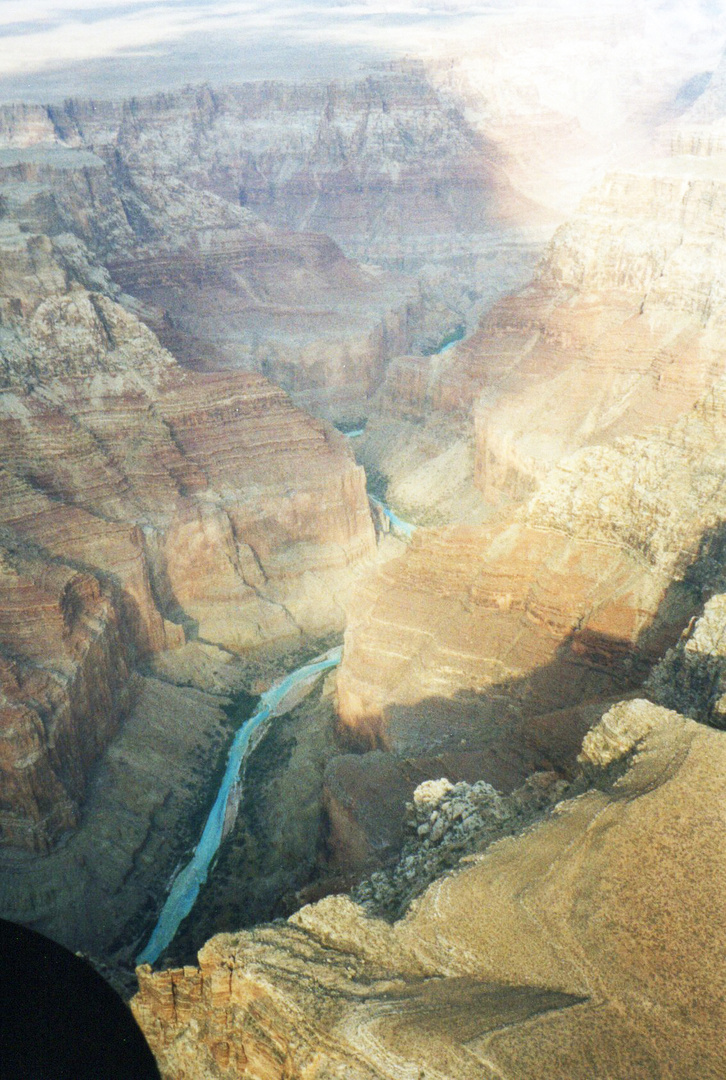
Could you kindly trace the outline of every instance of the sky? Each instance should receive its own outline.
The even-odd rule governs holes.
[[[193,81],[240,81],[248,78],[333,76],[384,57],[402,54],[420,32],[484,16],[497,4],[466,4],[458,0],[425,3],[415,0],[380,2],[373,0],[289,0],[281,3],[258,0],[51,0],[0,0],[0,96],[34,101],[74,94],[136,91],[144,87],[152,89]]]
[[[524,18],[544,11],[582,13],[582,5],[571,0],[489,0],[488,4],[455,0],[167,0],[0,0],[0,100],[55,101],[71,96],[123,96],[204,81],[221,83],[263,78],[330,78],[352,73],[381,60],[419,52],[447,38],[465,41],[481,33],[488,20],[503,15]],[[709,23],[722,18],[725,0],[600,0],[596,12],[649,6],[676,33],[709,35]]]

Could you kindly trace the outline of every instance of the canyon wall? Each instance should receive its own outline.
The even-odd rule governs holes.
[[[283,392],[254,374],[201,374],[181,370],[146,327],[104,293],[87,291],[48,237],[23,231],[6,221],[3,234],[2,325],[4,364],[0,394],[0,541],[3,553],[3,686],[2,823],[4,840],[42,850],[76,820],[88,773],[128,710],[132,668],[145,657],[197,637],[239,654],[282,639],[317,637],[343,625],[343,601],[356,570],[376,550],[362,474],[340,434],[296,409]]]
[[[75,102],[47,111],[54,131],[65,143],[93,147],[106,155],[110,147],[132,171],[151,163],[195,188],[212,191],[230,204],[249,208],[270,224],[288,231],[322,233],[335,239],[349,255],[391,267],[429,262],[441,253],[435,242],[451,257],[452,237],[465,241],[455,257],[461,260],[472,253],[473,233],[480,241],[495,227],[539,218],[536,207],[514,191],[502,167],[495,145],[473,129],[458,109],[436,91],[421,61],[386,65],[360,79],[327,84],[258,82],[223,88],[202,87],[119,104]]]
[[[260,221],[255,215],[205,189],[194,188],[151,158],[126,164],[114,149],[101,146],[98,153],[62,143],[55,140],[20,148],[8,146],[0,150],[0,191],[7,216],[26,230],[50,235],[62,260],[92,290],[105,292],[147,323],[179,359],[196,368],[242,367],[275,376],[294,391],[317,389],[333,401],[347,392],[359,396],[380,378],[384,358],[407,342],[414,312],[421,318],[421,304],[411,283],[392,275],[375,276],[346,259],[336,244],[323,235],[285,233]]]
[[[718,139],[718,104],[707,105],[696,106],[658,133],[665,156],[646,155],[641,164],[607,174],[580,202],[576,212],[557,229],[530,285],[496,303],[475,332],[436,355],[401,357],[389,365],[374,406],[375,417],[360,458],[388,478],[390,498],[398,511],[426,524],[436,523],[436,513],[427,517],[426,505],[432,503],[440,521],[483,521],[490,507],[525,500],[561,460],[580,447],[608,443],[656,424],[669,425],[685,414],[724,370],[723,327],[724,205],[723,148]],[[454,471],[461,490],[456,500],[445,500],[439,474]],[[473,496],[474,486],[482,493],[479,506]],[[708,107],[709,123],[698,119]]]
[[[576,218],[559,230],[533,292],[512,301],[485,330],[480,354],[474,342],[467,359],[475,364],[493,353],[508,358],[510,369],[488,392],[488,376],[481,380],[486,392],[476,409],[478,483],[489,494],[535,485],[559,459],[579,446],[605,442],[656,424],[668,424],[684,413],[723,370],[722,307],[724,245],[721,206],[725,193],[716,168],[703,170],[692,159],[670,159],[643,172],[611,176],[582,203]]]
[[[581,748],[583,735],[611,704],[638,691],[664,652],[695,688],[712,670],[690,665],[682,635],[708,596],[722,589],[726,407],[722,339],[723,190],[718,161],[699,151],[608,176],[558,232],[530,288],[497,304],[477,332],[457,344],[479,307],[524,277],[537,241],[520,226],[553,222],[511,186],[510,160],[413,64],[350,85],[194,90],[121,104],[84,103],[0,112],[0,435],[1,789],[0,910],[69,942],[128,963],[190,843],[203,795],[224,754],[226,691],[243,683],[231,657],[318,638],[348,623],[338,685],[339,732],[350,750],[326,767],[327,856],[353,875],[401,847],[404,804],[422,778],[491,782],[511,801],[535,772],[596,784],[524,837],[501,844],[459,875],[439,882],[395,927],[366,918],[349,900],[331,899],[289,923],[211,942],[196,967],[154,975],[142,968],[137,1012],[169,1076],[405,1075],[432,1067],[449,1075],[593,1075],[653,1075],[653,1039],[684,1080],[696,1053],[690,1027],[703,1026],[703,1075],[715,1074],[717,1017],[707,1015],[703,955],[682,957],[690,995],[676,993],[654,1020],[660,976],[644,992],[635,960],[652,974],[669,933],[695,937],[693,879],[678,869],[708,810],[687,800],[690,784],[715,792],[721,737],[647,702],[617,704]],[[407,551],[360,574],[376,551],[363,474],[343,436],[299,410],[266,375],[320,413],[355,419],[374,411],[359,457],[376,468],[398,459],[398,493],[455,528],[419,531]],[[684,814],[671,830],[664,920],[639,890],[636,825],[656,833],[673,807]],[[709,834],[687,865],[719,886],[721,867]],[[689,711],[665,669],[651,676],[657,701]],[[561,138],[579,148],[582,132],[567,124]],[[634,749],[638,755],[619,787],[615,780]]]
[[[724,414],[723,286],[724,242],[722,161],[680,152],[606,179],[582,202],[576,215],[558,230],[531,286],[496,305],[477,333],[432,357],[403,356],[390,365],[358,456],[381,471],[397,510],[422,507],[421,524],[435,523],[437,513],[471,524],[418,532],[405,555],[379,566],[360,583],[351,605],[337,690],[341,728],[364,751],[353,766],[328,769],[331,842],[343,863],[363,865],[381,845],[381,819],[387,823],[389,845],[401,844],[404,803],[415,786],[411,774],[467,779],[465,770],[508,792],[538,769],[571,776],[582,736],[610,702],[641,687],[652,665],[678,640],[711,592],[722,589],[724,503],[722,497]],[[684,709],[688,691],[711,686],[711,721],[718,722],[719,673],[676,647],[672,656],[685,685],[657,699]],[[377,775],[392,775],[390,799],[372,799]],[[465,425],[472,407],[476,420],[475,445]],[[469,486],[474,476],[483,495],[478,507]],[[455,496],[446,502],[441,489],[447,482]]]
[[[332,416],[362,417],[391,357],[417,348],[432,352],[450,329],[474,318],[477,308],[528,277],[541,238],[520,232],[541,216],[535,206],[514,191],[499,163],[495,145],[473,130],[453,103],[441,98],[418,63],[387,68],[357,82],[295,85],[264,83],[214,90],[206,87],[122,103],[73,101],[49,108],[5,108],[0,119],[0,189],[15,218],[54,236],[72,234],[83,241],[126,294],[125,303],[147,322],[180,360],[193,367],[241,367],[263,373],[293,393],[301,404]]]
[[[403,774],[415,760],[433,768],[436,755],[452,755],[445,776],[465,780],[464,762],[499,790],[510,790],[538,768],[570,773],[581,740],[598,710],[641,685],[653,663],[672,645],[722,579],[724,505],[722,496],[725,384],[720,379],[686,416],[669,428],[579,451],[553,470],[526,505],[488,525],[419,531],[403,556],[380,565],[359,582],[351,600],[338,683],[338,713],[343,730],[363,749],[381,748],[390,755],[389,769]],[[359,830],[375,832],[361,792],[361,776],[381,770],[375,754],[363,753],[354,776],[336,775],[331,820],[338,846],[345,850],[351,811]],[[390,795],[389,814],[402,820],[403,799]]]

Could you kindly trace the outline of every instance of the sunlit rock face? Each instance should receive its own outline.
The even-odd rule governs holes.
[[[581,446],[606,443],[656,424],[670,424],[684,414],[724,370],[722,293],[725,258],[722,206],[726,193],[716,160],[681,156],[656,163],[649,169],[609,177],[581,205],[577,215],[558,230],[535,281],[527,290],[496,305],[478,332],[446,354],[424,362],[391,365],[383,402],[403,401],[408,411],[423,416],[429,408],[444,414],[475,414],[475,481],[488,504],[525,498],[563,458]]]
[[[296,914],[288,923],[213,938],[200,953],[198,966],[155,973],[142,967],[134,1010],[167,1078],[201,1075],[228,1079],[245,1071],[261,1077],[348,1075],[357,1078],[400,1078],[433,1071],[463,1080],[493,1072],[536,1080],[589,1080],[594,1075],[645,1080],[664,1072],[675,1080],[721,1073],[723,972],[718,960],[724,869],[723,823],[715,810],[723,796],[726,736],[646,701],[636,700],[614,706],[584,742],[580,765],[598,785],[577,799],[561,802],[542,823],[473,857],[457,872],[435,881],[403,919],[393,925],[367,915],[346,897],[331,897]]]
[[[718,71],[706,92],[677,120],[662,127],[658,140],[665,153],[627,170],[610,174],[582,200],[575,215],[557,231],[531,287],[496,306],[478,332],[453,352],[428,381],[430,402],[443,409],[467,409],[473,402],[476,428],[476,480],[488,500],[522,496],[538,484],[557,461],[580,446],[606,442],[656,424],[669,424],[685,413],[724,370],[723,329],[724,204],[723,144],[718,135],[723,124],[722,77]]]
[[[697,160],[679,158],[654,165],[652,170],[611,177],[582,204],[578,216],[557,232],[545,266],[532,290],[500,308],[462,359],[470,377],[478,369],[484,394],[476,407],[477,479],[485,494],[516,493],[536,485],[556,462],[579,446],[605,442],[641,431],[652,424],[669,424],[687,411],[724,369],[722,294],[724,255],[722,204],[726,191],[715,169],[701,168]],[[488,369],[487,357],[507,358],[507,371]],[[455,377],[448,382],[458,395],[460,384]]]
[[[398,357],[388,368],[376,400],[377,417],[361,455],[388,477],[393,505],[425,523],[440,521],[477,521],[488,507],[525,499],[563,458],[582,446],[606,443],[656,424],[670,424],[685,413],[724,370],[723,323],[724,210],[726,191],[723,181],[723,75],[717,72],[705,93],[675,121],[661,125],[649,149],[638,152],[638,163],[607,174],[581,199],[575,212],[558,228],[530,285],[495,304],[476,332],[433,357]],[[441,496],[438,475],[456,458],[459,512]],[[484,500],[478,509],[470,494],[476,484]],[[387,438],[385,428],[399,425],[398,439]]]
[[[283,639],[318,636],[342,625],[343,601],[355,572],[375,549],[363,475],[340,434],[296,409],[283,392],[256,374],[202,374],[181,370],[147,328],[105,294],[86,290],[49,238],[5,225],[3,238],[2,329],[4,364],[0,394],[0,545],[2,549],[3,667],[2,834],[7,841],[41,849],[76,821],[88,773],[128,710],[132,668],[142,658],[197,637],[238,653]]]
[[[558,739],[548,744],[551,762],[560,752],[562,764],[582,722],[575,706],[611,699],[641,681],[651,663],[676,639],[708,592],[718,585],[722,550],[724,391],[721,379],[683,419],[669,429],[578,452],[553,471],[524,509],[489,526],[421,532],[403,557],[383,565],[361,582],[351,603],[344,656],[338,679],[340,716],[343,724],[369,745],[378,741],[397,751],[464,738],[489,744],[491,759],[483,777],[502,787],[501,763],[514,753],[524,771],[549,742],[542,735],[556,712]]]

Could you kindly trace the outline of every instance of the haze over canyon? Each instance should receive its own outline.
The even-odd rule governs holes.
[[[422,1080],[688,1080],[723,1077],[726,668],[726,12],[720,4],[614,3],[588,15],[567,5],[315,5],[75,3],[9,5],[1,18],[0,152],[0,915],[82,954],[126,998],[166,1080]]]

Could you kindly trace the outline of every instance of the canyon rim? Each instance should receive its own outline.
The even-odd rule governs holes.
[[[126,1001],[166,1080],[724,1080],[726,732],[726,6],[705,0],[610,2],[589,13],[569,3],[229,4],[216,0],[35,3],[0,10],[0,916],[80,954]],[[44,1019],[12,1029],[13,1076],[24,1077],[22,1040],[44,1040]]]

